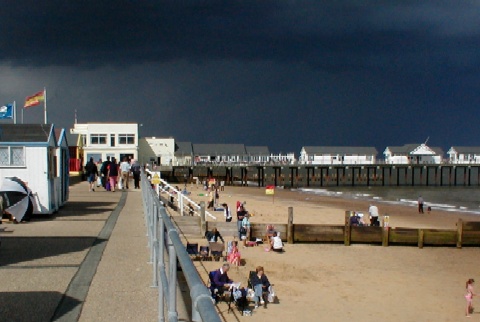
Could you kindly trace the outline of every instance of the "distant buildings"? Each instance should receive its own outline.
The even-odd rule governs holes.
[[[138,138],[138,123],[87,123],[83,124],[75,124],[69,135],[70,153],[73,159],[70,163],[70,170],[86,163],[91,156],[96,161],[101,158],[103,160],[110,156],[120,160],[125,156],[137,159],[143,164],[149,163],[153,165],[164,166],[189,166],[207,164],[219,165],[290,164],[313,165],[353,165],[390,164],[480,164],[480,147],[466,147],[452,146],[447,153],[449,158],[444,159],[444,151],[438,147],[430,147],[425,144],[406,144],[402,146],[387,146],[383,152],[383,158],[378,160],[378,152],[375,147],[361,146],[302,146],[297,160],[294,152],[275,154],[270,152],[268,146],[246,146],[242,144],[207,144],[187,142],[177,142],[171,137],[152,137]],[[77,149],[71,148],[74,143]]]

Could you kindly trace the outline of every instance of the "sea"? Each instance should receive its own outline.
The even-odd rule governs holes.
[[[440,210],[454,212],[462,212],[480,215],[480,187],[397,187],[340,187],[318,188],[307,188],[291,189],[303,194],[313,194],[339,198],[352,199],[358,199],[368,201],[398,205],[417,207],[417,202],[420,195],[423,199],[425,212],[429,206],[434,210]]]

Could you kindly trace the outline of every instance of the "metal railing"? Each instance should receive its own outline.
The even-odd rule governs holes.
[[[179,211],[181,216],[184,216],[185,212],[188,213],[188,205],[191,205],[198,210],[193,212],[200,217],[199,209],[201,209],[200,205],[191,199],[182,191],[171,185],[167,181],[160,179],[161,184],[162,182],[162,187],[159,187],[159,191],[167,193],[166,194],[170,197],[177,200]],[[216,221],[216,217],[206,210],[205,209],[205,214]]]
[[[153,266],[153,287],[158,287],[158,321],[165,321],[165,316],[167,316],[169,322],[178,322],[177,302],[177,258],[180,265],[189,288],[192,305],[192,321],[201,321],[216,322],[221,320],[215,308],[210,292],[204,284],[190,258],[181,240],[177,230],[168,215],[163,205],[155,191],[150,184],[144,173],[141,173],[141,185],[146,227],[147,227],[148,244],[150,248],[150,261]]]

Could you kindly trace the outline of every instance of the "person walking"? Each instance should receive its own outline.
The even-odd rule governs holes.
[[[424,205],[424,201],[422,197],[423,196],[419,196],[418,201],[418,212],[422,214],[424,213],[424,208],[423,210]]]
[[[85,168],[88,184],[89,182],[89,190],[90,192],[95,191],[94,189],[96,181],[96,177],[98,174],[97,167],[94,162],[93,159],[93,157],[92,156],[85,166]]]
[[[117,162],[116,164],[116,160],[113,156],[110,164],[108,168],[108,174],[107,176],[109,180],[112,193],[113,192],[115,192],[115,188],[117,184],[119,169]]]
[[[130,165],[127,157],[124,157],[122,162],[120,163],[120,167],[122,182],[122,188],[125,189],[129,189],[129,181]]]
[[[100,172],[102,176],[101,181],[102,181],[102,185],[106,190],[106,185],[108,178],[108,169],[111,162],[110,160],[110,156],[107,156],[107,160],[105,160],[102,164],[100,171]]]
[[[466,293],[465,297],[467,302],[466,311],[466,317],[470,317],[470,314],[473,313],[473,308],[472,304],[473,298],[476,294],[474,292],[473,285],[475,281],[471,277],[466,283]]]
[[[134,187],[135,189],[139,189],[140,188],[139,184],[140,180],[140,176],[141,168],[140,164],[135,160],[132,165],[131,167],[131,171],[133,175],[134,181]]]

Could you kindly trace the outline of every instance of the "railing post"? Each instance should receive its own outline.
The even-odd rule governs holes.
[[[463,222],[461,218],[459,218],[457,224],[457,238],[456,247],[458,248],[462,248],[463,230]]]
[[[169,291],[168,298],[168,317],[169,321],[177,321],[176,301],[177,291],[176,293],[177,286],[176,288],[177,280],[177,258],[175,248],[171,239],[170,234],[173,232],[169,230],[168,232],[169,264],[169,286],[168,293]]]
[[[288,214],[287,233],[287,243],[289,244],[293,244],[294,242],[294,238],[293,233],[294,235],[293,222],[293,207],[288,207]]]
[[[353,211],[345,211],[345,220],[344,239],[344,245],[346,246],[350,246],[351,242],[351,231],[350,218],[353,213]]]
[[[205,208],[205,203],[206,202],[202,201],[200,203],[200,222],[201,236],[205,236],[206,230],[206,225]]]

